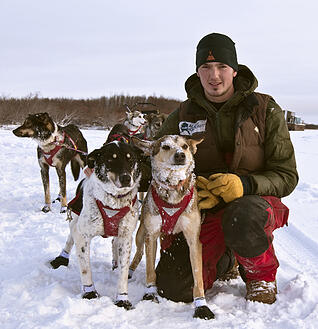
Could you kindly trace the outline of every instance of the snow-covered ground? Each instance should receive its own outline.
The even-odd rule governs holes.
[[[75,253],[71,254],[69,268],[64,267],[54,270],[47,266],[47,262],[57,256],[64,244],[68,231],[68,224],[65,220],[66,216],[59,213],[59,204],[54,204],[52,212],[46,214],[41,212],[43,204],[43,190],[36,155],[36,145],[34,141],[15,137],[9,128],[0,130],[0,315],[0,329],[59,328],[148,328],[176,329],[187,328],[251,328],[255,329],[270,328],[318,328],[318,176],[315,170],[318,163],[318,131],[290,132],[295,147],[300,180],[294,193],[282,201],[290,208],[289,226],[275,231],[274,243],[280,264],[277,277],[279,293],[275,305],[266,305],[244,301],[245,286],[241,278],[225,282],[216,282],[214,286],[207,294],[207,302],[217,317],[213,320],[207,321],[192,318],[193,308],[192,304],[176,303],[162,299],[159,304],[141,300],[144,292],[145,264],[144,259],[136,271],[134,279],[129,282],[129,293],[135,310],[127,311],[113,305],[117,279],[117,272],[111,270],[111,240],[97,237],[92,242],[91,257],[94,281],[101,298],[94,300],[81,300],[81,285]],[[106,139],[107,132],[100,130],[83,130],[90,151],[101,146]],[[69,199],[74,196],[77,183],[73,181],[69,166],[67,172],[67,188]],[[55,170],[51,170],[51,193],[54,198],[58,193],[58,184]]]

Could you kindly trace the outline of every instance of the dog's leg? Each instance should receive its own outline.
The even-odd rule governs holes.
[[[131,278],[132,277],[134,272],[139,264],[142,258],[144,249],[145,229],[142,218],[141,217],[140,223],[136,236],[136,247],[137,249],[135,255],[131,264],[129,268],[129,278]]]
[[[49,174],[49,167],[48,165],[41,162],[40,161],[41,175],[44,190],[45,198],[45,204],[43,208],[42,209],[43,212],[49,212],[51,209],[51,200],[50,193]]]
[[[50,262],[51,266],[55,269],[59,268],[61,266],[68,266],[69,262],[69,256],[71,251],[74,244],[74,240],[72,236],[72,227],[76,224],[78,216],[73,216],[75,217],[70,223],[70,232],[67,239],[66,243],[60,254],[55,259]]]
[[[160,232],[155,232],[157,233],[151,234],[151,235],[146,233],[145,239],[146,253],[146,292],[143,298],[145,300],[150,300],[156,302],[158,302],[157,293],[156,283],[155,262],[157,246],[157,240],[160,234]]]
[[[118,239],[114,238],[112,240],[112,270],[115,270],[118,266],[118,249],[117,240]]]
[[[72,229],[72,235],[75,243],[76,249],[76,253],[80,269],[80,273],[82,285],[83,295],[82,293],[82,298],[91,299],[99,297],[99,295],[95,289],[92,279],[92,275],[90,261],[90,247],[91,237],[86,234],[82,234],[78,230],[77,224]]]
[[[193,317],[197,318],[206,319],[206,320],[211,319],[215,317],[212,311],[208,307],[206,303],[204,291],[203,279],[202,272],[202,245],[199,239],[199,232],[196,232],[184,230],[183,232],[189,246],[190,258],[194,282],[193,295],[195,310]]]
[[[131,250],[132,242],[132,232],[128,232],[125,229],[125,233],[123,232],[119,233],[116,243],[118,247],[118,255],[119,275],[118,280],[117,295],[115,305],[120,306],[118,307],[123,307],[127,310],[131,309],[132,305],[128,298],[128,278],[129,262]]]
[[[67,209],[66,190],[66,176],[65,167],[56,167],[56,171],[59,179],[59,183],[60,189],[59,195],[61,198],[61,206],[60,213],[65,213]]]

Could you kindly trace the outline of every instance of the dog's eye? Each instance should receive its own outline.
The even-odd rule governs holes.
[[[170,150],[170,146],[166,145],[164,145],[163,144],[162,149],[167,151]]]
[[[128,152],[126,156],[129,160],[131,157],[131,156]]]
[[[188,149],[188,144],[185,144],[181,147],[185,150]]]
[[[117,158],[117,154],[113,154],[112,158],[113,157],[115,160]]]

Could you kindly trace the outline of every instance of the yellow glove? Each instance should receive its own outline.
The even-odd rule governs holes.
[[[214,174],[209,177],[209,183],[207,184],[207,188],[213,195],[222,197],[225,202],[227,203],[232,201],[243,196],[243,186],[241,180],[237,175],[233,174],[226,174],[220,173],[218,174]]]
[[[207,185],[210,181],[204,177],[202,176],[198,176],[197,178],[196,185],[197,183],[197,187],[199,187],[201,189],[207,189]]]
[[[198,191],[198,206],[200,210],[203,209],[208,209],[212,208],[217,205],[219,201],[218,197],[214,196],[207,188],[207,185],[210,181],[202,176],[198,176],[197,179],[197,187],[201,188],[202,189]]]

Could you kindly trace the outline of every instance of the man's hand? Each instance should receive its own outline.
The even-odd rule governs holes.
[[[209,177],[209,181],[206,186],[209,191],[215,196],[221,197],[227,203],[232,201],[243,196],[243,185],[241,180],[238,175],[233,174],[229,174],[217,173],[219,174],[214,174]]]
[[[200,210],[205,209],[210,209],[217,205],[219,201],[218,197],[214,196],[207,188],[207,185],[210,181],[202,176],[198,176],[197,179],[197,186],[200,190],[198,192],[198,206]]]

